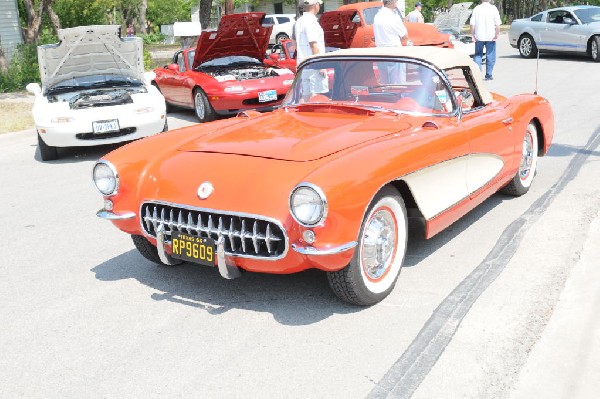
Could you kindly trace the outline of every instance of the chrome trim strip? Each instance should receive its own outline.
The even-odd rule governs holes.
[[[225,240],[224,236],[220,236],[216,243],[217,249],[217,265],[220,275],[224,278],[229,279],[233,279],[237,278],[241,276],[240,270],[234,265],[227,264],[225,257],[225,246],[224,244]]]
[[[140,224],[144,235],[151,238],[155,238],[147,233],[143,223],[149,224],[151,221],[144,221],[144,217],[142,213],[143,205],[150,204],[168,206],[172,208],[176,208],[207,213],[234,216],[250,219],[256,219],[277,225],[283,233],[284,247],[282,254],[276,257],[266,257],[251,255],[224,252],[226,256],[271,261],[282,259],[286,256],[289,249],[289,238],[286,230],[281,222],[273,218],[267,217],[261,215],[238,212],[225,211],[208,208],[203,208],[190,206],[164,201],[159,201],[146,199],[141,202],[139,210],[140,214]],[[204,232],[213,231],[217,234],[217,226],[213,225],[212,216],[207,226],[198,225],[196,226],[187,226],[183,224],[178,225],[176,221],[173,221],[173,209],[171,209],[171,214],[168,219],[171,220],[170,225],[176,226],[180,231],[182,226],[187,229],[191,227],[195,229],[198,228]],[[258,228],[255,222],[251,231],[244,230],[246,224],[242,224],[241,235],[242,231],[245,238],[252,238],[254,233]],[[155,224],[154,228],[156,231],[157,220],[162,224],[169,224],[164,214],[161,214],[159,220],[157,214],[154,214],[152,223]],[[222,230],[221,235],[227,235],[228,230]],[[169,244],[170,240],[165,236],[165,243]],[[242,242],[245,246],[243,239]]]
[[[136,216],[134,212],[113,212],[107,211],[104,209],[102,209],[97,212],[96,216],[107,220],[125,220],[134,218]]]
[[[157,235],[156,239],[157,243],[157,249],[158,255],[162,263],[169,265],[177,265],[183,262],[175,259],[168,255],[165,249],[165,235],[164,226],[160,225],[157,230]]]
[[[313,255],[317,256],[328,255],[333,255],[341,253],[351,249],[357,246],[357,241],[353,241],[348,243],[341,245],[337,247],[322,249],[316,248],[312,246],[307,246],[305,247],[292,244],[292,249],[297,252],[304,255]]]

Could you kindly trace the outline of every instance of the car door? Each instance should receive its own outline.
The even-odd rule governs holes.
[[[183,60],[183,51],[179,51],[175,53],[172,62],[164,72],[159,82],[159,87],[167,102],[174,104],[180,104],[179,81],[179,77]],[[172,65],[178,65],[179,70],[172,69]]]
[[[470,95],[469,99],[463,99],[463,110],[460,122],[461,128],[468,134],[469,146],[469,159],[467,164],[466,177],[467,190],[472,199],[480,195],[490,195],[485,188],[492,182],[512,173],[514,156],[517,142],[515,135],[519,133],[513,131],[512,126],[513,121],[507,108],[495,102],[486,105],[482,102],[479,92],[471,74],[470,69],[466,68],[456,68],[445,71],[452,85],[454,93],[466,92]]]
[[[548,11],[546,29],[541,34],[541,49],[556,51],[573,52],[586,50],[585,43],[581,44],[581,28],[573,14],[566,10],[560,9],[558,10]],[[584,48],[582,49],[582,44]]]

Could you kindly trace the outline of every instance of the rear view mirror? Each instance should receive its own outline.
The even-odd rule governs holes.
[[[275,61],[279,60],[280,58],[279,54],[275,53],[271,53],[270,55],[270,59],[274,60]]]

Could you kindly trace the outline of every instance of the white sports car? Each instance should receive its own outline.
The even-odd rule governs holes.
[[[57,147],[90,146],[134,140],[167,130],[165,101],[158,89],[150,84],[154,76],[153,72],[144,72],[143,62],[142,39],[137,37],[120,38],[120,26],[98,25],[63,29],[59,31],[60,43],[38,46],[38,54],[41,82],[27,84],[27,90],[36,96],[32,111],[38,135],[38,144],[42,161],[58,159]]]

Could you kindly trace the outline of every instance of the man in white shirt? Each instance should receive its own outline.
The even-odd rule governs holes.
[[[309,56],[325,52],[324,32],[318,21],[316,16],[319,11],[323,0],[303,0],[304,11],[302,16],[297,20],[294,27],[294,35],[296,39],[297,47],[296,59],[298,64]],[[313,71],[307,70],[302,75],[303,98],[306,100],[310,98],[312,94],[320,93],[324,93],[329,90],[326,70],[317,70]]]
[[[408,33],[401,16],[397,11],[397,0],[383,0],[383,6],[374,17],[373,26],[376,47],[402,47],[402,40],[408,39]],[[391,84],[405,82],[405,65],[393,62],[381,62],[380,77],[381,82]]]
[[[406,22],[415,23],[424,23],[424,18],[421,12],[422,8],[422,4],[421,2],[417,2],[416,4],[415,2],[415,9],[408,14],[406,18]]]
[[[486,65],[485,80],[493,80],[493,70],[496,60],[496,41],[499,35],[499,27],[501,22],[498,10],[495,6],[490,3],[490,0],[481,0],[481,4],[475,7],[470,19],[471,33],[475,42],[475,51],[474,60],[482,69],[483,50],[485,46],[486,58]]]

